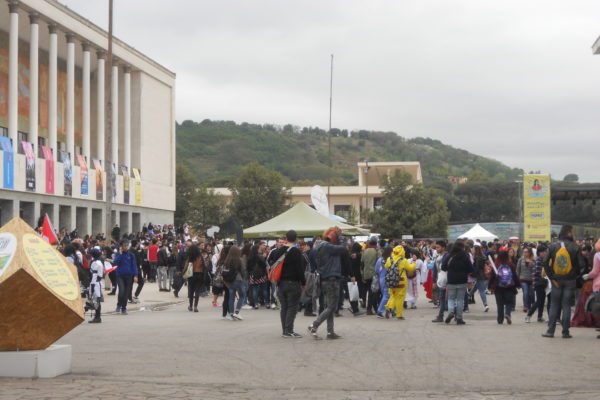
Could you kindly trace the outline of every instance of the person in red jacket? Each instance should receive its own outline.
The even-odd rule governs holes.
[[[158,254],[159,248],[157,244],[157,239],[153,238],[152,243],[148,248],[148,260],[150,267],[150,275],[148,281],[151,282],[155,282],[156,278],[158,262]]]

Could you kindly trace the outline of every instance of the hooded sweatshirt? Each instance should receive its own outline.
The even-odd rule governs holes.
[[[317,268],[320,275],[321,279],[336,278],[340,279],[342,276],[341,257],[347,251],[344,245],[334,245],[324,240],[317,248]]]
[[[400,272],[400,277],[406,279],[406,272],[413,272],[416,268],[415,264],[410,263],[405,257],[405,252],[404,247],[399,245],[395,247],[390,258],[386,262],[384,268],[388,269],[394,264],[398,263],[398,267]]]

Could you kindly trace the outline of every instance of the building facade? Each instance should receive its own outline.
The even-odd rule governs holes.
[[[81,235],[105,232],[107,196],[112,196],[113,206],[110,225],[120,224],[121,232],[137,232],[147,222],[162,224],[172,223],[175,207],[175,74],[118,39],[113,38],[113,64],[107,65],[108,36],[106,31],[54,0],[10,0],[0,10],[0,156],[0,226],[17,215],[34,227],[41,215],[48,214],[56,228],[77,229]],[[109,84],[111,92],[112,124],[106,127],[106,99]],[[115,171],[112,193],[107,193],[107,168]],[[109,128],[113,144],[108,149],[106,133]],[[112,165],[105,162],[110,153]]]
[[[413,183],[423,183],[420,162],[358,162],[357,167],[358,171],[358,186],[340,186],[322,187],[325,192],[329,191],[328,202],[330,213],[343,217],[351,223],[360,225],[369,223],[363,210],[371,211],[380,207],[382,195],[382,186],[386,177],[392,176],[397,172],[408,173],[412,178]],[[311,194],[313,186],[299,186],[290,188],[290,203],[302,202],[312,205]],[[214,192],[224,197],[228,203],[231,198],[231,191],[227,188],[215,188]]]

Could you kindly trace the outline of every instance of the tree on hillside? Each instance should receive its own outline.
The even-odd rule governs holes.
[[[232,201],[230,205],[230,212],[232,217],[244,227],[249,227],[263,222],[279,214],[285,210],[286,205],[289,195],[289,186],[282,175],[276,171],[270,170],[254,162],[244,167],[241,171],[237,179],[229,186],[232,193]]]
[[[411,175],[406,173],[397,173],[389,179],[384,179],[382,207],[374,212],[372,218],[374,230],[389,238],[399,238],[403,235],[410,234],[416,237],[445,237],[447,233],[447,228],[449,217],[446,201],[435,189],[426,188],[419,184],[413,186]]]
[[[572,173],[568,173],[563,179],[564,182],[577,183],[579,182],[579,178],[577,174]]]
[[[176,166],[176,197],[175,224],[178,225],[188,222],[191,202],[193,194],[197,184],[195,179],[189,169],[182,164],[178,163]]]
[[[219,226],[222,224],[225,218],[225,212],[224,201],[221,196],[216,194],[213,190],[209,189],[205,186],[201,186],[196,189],[192,195],[190,203],[189,217],[188,221],[191,226],[200,230],[204,231],[214,225]]]

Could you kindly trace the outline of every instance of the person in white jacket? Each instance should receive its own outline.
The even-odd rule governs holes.
[[[105,267],[102,258],[102,251],[98,248],[93,248],[90,252],[92,259],[90,267],[91,278],[90,283],[88,301],[88,305],[86,305],[86,311],[89,309],[94,309],[95,313],[94,318],[87,322],[92,323],[101,323],[101,302],[103,301],[102,288],[102,280],[104,277]]]

